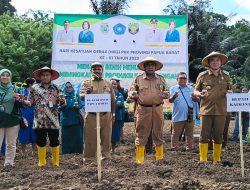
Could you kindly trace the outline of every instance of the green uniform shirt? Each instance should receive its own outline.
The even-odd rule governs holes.
[[[216,76],[209,70],[203,72],[198,75],[195,90],[200,91],[200,92],[203,90],[207,90],[208,94],[208,96],[203,98],[201,98],[200,110],[200,114],[203,115],[226,115],[227,113],[227,109],[226,111],[227,106],[227,102],[226,98],[227,90],[231,89],[230,78],[229,73],[225,71],[220,71],[219,75],[217,76]]]

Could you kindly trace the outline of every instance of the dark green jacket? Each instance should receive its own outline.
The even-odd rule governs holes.
[[[5,112],[0,112],[0,128],[6,128],[13,127],[19,124],[20,119],[21,117],[19,113],[19,107],[22,105],[17,101],[16,100],[11,114],[3,113]]]

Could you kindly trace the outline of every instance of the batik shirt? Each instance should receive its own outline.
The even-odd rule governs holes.
[[[54,117],[58,120],[58,113],[59,93],[59,88],[54,84],[50,84],[50,85],[47,90],[45,89],[41,83],[38,84],[34,84],[39,88],[40,88],[44,91],[43,95],[45,98],[45,99],[40,96],[37,91],[32,88],[29,99],[32,105],[35,106],[35,122],[34,128],[39,128],[39,129],[43,128],[52,129],[59,129],[58,126],[53,123],[50,118],[46,115],[45,110],[46,105],[52,113]]]

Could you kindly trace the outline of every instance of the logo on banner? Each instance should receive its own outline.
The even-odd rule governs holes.
[[[101,23],[101,27],[100,25],[101,29],[100,27],[102,33],[105,34],[107,34],[109,31],[109,24],[107,23]]]
[[[113,27],[114,34],[115,33],[117,35],[123,35],[124,34],[126,30],[126,26],[122,25],[124,24],[119,23],[117,24]]]
[[[138,33],[139,29],[139,24],[137,23],[129,23],[128,26],[128,30],[130,34],[134,35]]]

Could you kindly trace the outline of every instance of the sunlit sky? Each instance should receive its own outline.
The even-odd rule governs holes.
[[[91,10],[89,0],[12,0],[11,2],[17,10],[18,15],[22,15],[30,9],[34,10],[38,10],[49,11],[57,13],[70,13],[89,14],[93,14],[93,11]],[[213,12],[224,14],[226,16],[234,13],[238,14],[232,18],[229,24],[236,23],[234,22],[243,18],[250,21],[250,0],[211,0],[211,7],[213,8]],[[163,9],[169,4],[170,0],[131,0],[130,7],[126,12],[126,14],[137,15],[163,15]],[[187,1],[191,2],[194,0],[189,0]]]

